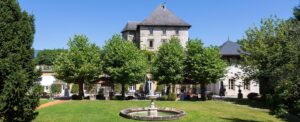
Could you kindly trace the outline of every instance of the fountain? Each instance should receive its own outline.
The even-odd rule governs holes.
[[[130,119],[146,121],[158,121],[169,120],[173,120],[182,118],[186,114],[184,111],[175,109],[176,108],[167,108],[169,107],[164,108],[160,108],[156,107],[154,101],[157,97],[158,96],[154,95],[154,91],[153,90],[149,92],[148,99],[151,100],[150,105],[149,107],[139,108],[130,108],[122,110],[121,110],[119,115],[126,118]]]

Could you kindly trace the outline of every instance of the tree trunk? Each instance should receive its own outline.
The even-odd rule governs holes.
[[[125,100],[125,84],[123,82],[121,85],[122,89],[121,93],[122,95],[122,99]]]
[[[201,83],[200,85],[201,93],[201,100],[205,101],[206,99],[206,84],[205,83]]]
[[[271,82],[269,78],[260,78],[259,81],[259,91],[261,95],[261,99],[264,100],[266,100],[266,95],[268,94],[272,94],[270,95],[274,94],[274,83]]]
[[[84,97],[84,93],[83,82],[79,82],[78,84],[79,88],[79,96],[82,100]]]
[[[171,85],[169,83],[167,86],[166,95],[169,95],[171,91]]]

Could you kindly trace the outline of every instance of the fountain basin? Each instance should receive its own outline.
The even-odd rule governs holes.
[[[184,111],[172,108],[167,108],[169,107],[163,108],[157,108],[157,115],[155,116],[149,116],[148,114],[149,108],[147,107],[143,108],[130,108],[122,110],[121,110],[119,115],[125,118],[137,120],[148,121],[159,121],[170,120],[174,120],[179,119],[186,115],[186,113]]]

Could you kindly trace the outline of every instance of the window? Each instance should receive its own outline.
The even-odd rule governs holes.
[[[153,48],[153,45],[154,41],[155,40],[151,39],[149,41],[149,48]]]
[[[250,82],[248,82],[244,81],[244,90],[250,90]]]
[[[153,28],[149,28],[149,35],[153,35]]]
[[[129,87],[130,91],[135,91],[136,89],[136,85],[134,84]]]
[[[163,28],[162,31],[162,35],[166,35],[166,28]]]
[[[167,39],[163,39],[161,40],[162,44],[167,42]]]
[[[175,35],[179,35],[179,29],[176,29],[175,33],[177,34]]]
[[[229,86],[228,84],[229,88],[229,89],[234,90],[235,84],[235,80],[233,79],[229,79]]]

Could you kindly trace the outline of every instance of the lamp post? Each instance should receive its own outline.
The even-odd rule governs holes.
[[[242,83],[240,81],[238,86],[237,84],[238,90],[238,99],[243,99],[243,95],[241,89],[240,88],[242,87]]]

